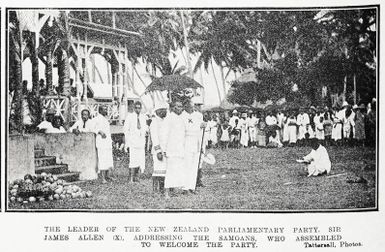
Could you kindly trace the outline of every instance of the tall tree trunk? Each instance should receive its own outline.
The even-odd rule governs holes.
[[[52,55],[52,51],[50,50],[48,50],[47,55],[45,72],[46,82],[47,95],[48,94],[50,95],[54,93],[53,90],[53,82],[52,63],[53,59]]]
[[[42,114],[42,109],[40,97],[39,73],[39,62],[37,50],[35,47],[35,43],[33,43],[31,47],[31,51],[32,75],[32,94],[33,94],[31,103],[30,104],[30,108],[32,115],[34,119],[34,124],[36,124],[40,122]],[[31,39],[34,39],[34,35],[33,38]]]
[[[62,90],[62,95],[67,97],[71,95],[71,88],[70,77],[69,60],[67,52],[64,49],[61,53],[61,56],[59,70],[58,76],[59,74],[59,86],[61,87],[60,90]]]
[[[221,95],[218,81],[216,77],[213,65],[213,61],[210,63],[213,74],[214,79],[216,84],[217,94],[218,94],[219,104],[222,100],[222,99]]]
[[[22,65],[21,38],[20,33],[18,27],[18,22],[14,25],[18,28],[10,31],[10,46],[9,69],[9,82],[10,90],[14,91],[13,99],[12,100],[14,111],[13,115],[10,118],[10,123],[17,132],[22,133],[23,131],[23,113],[22,102],[23,98],[22,75]]]

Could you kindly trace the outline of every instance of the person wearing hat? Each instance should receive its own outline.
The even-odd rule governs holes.
[[[90,132],[92,131],[92,127],[90,117],[90,113],[88,109],[83,109],[81,112],[81,116],[80,120],[77,121],[70,127],[69,132],[74,132],[72,133],[78,134],[82,132]]]
[[[145,152],[146,134],[148,127],[146,123],[146,119],[145,115],[141,113],[142,107],[142,103],[138,101],[134,103],[134,113],[128,113],[125,119],[123,130],[125,135],[125,147],[129,149],[129,182],[139,182],[139,170],[142,174],[145,169]]]
[[[359,105],[361,106],[354,105],[353,107],[354,113],[355,111],[354,124],[355,124],[354,131],[354,139],[356,143],[356,145],[361,146],[363,146],[366,138],[365,129],[365,124],[366,116],[365,111],[366,109],[364,104]]]
[[[199,164],[199,158],[202,151],[202,134],[207,124],[203,122],[203,117],[201,113],[194,111],[194,105],[191,100],[186,100],[184,104],[184,110],[181,116],[183,118],[185,125],[185,139],[184,160],[184,164],[183,168],[184,172],[184,180],[182,189],[184,190],[184,193],[194,193],[196,188]]]
[[[153,170],[152,176],[153,186],[153,192],[159,192],[164,193],[164,185],[166,170],[166,158],[164,154],[167,139],[166,138],[166,130],[167,128],[166,121],[168,105],[166,102],[159,102],[154,109],[154,114],[149,128],[150,132],[150,136],[152,141]]]

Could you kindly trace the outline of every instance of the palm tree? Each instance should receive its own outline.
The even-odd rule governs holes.
[[[18,20],[16,16],[16,13],[11,11],[9,14],[9,21],[10,19],[9,28],[9,67],[9,89],[10,93],[14,92],[11,103],[11,108],[13,108],[13,114],[11,109],[10,119],[10,125],[13,125],[15,130],[20,133],[24,132],[23,131],[23,124],[22,101],[23,96],[22,89],[22,58],[21,43],[21,39]]]

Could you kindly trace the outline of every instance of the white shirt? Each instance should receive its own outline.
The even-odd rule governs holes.
[[[125,143],[126,147],[142,148],[143,147],[144,149],[145,143],[145,137],[148,127],[146,123],[146,119],[144,115],[143,114],[129,113],[128,113],[126,117],[124,125]]]
[[[203,118],[202,114],[198,112],[188,113],[185,110],[181,115],[184,121],[185,125],[186,134],[185,139],[185,150],[189,152],[195,152],[193,153],[199,152],[201,145],[200,146],[201,143],[202,131],[200,127],[203,122]],[[216,126],[217,122],[212,120],[208,122],[212,122],[211,124],[214,128],[214,124]]]
[[[80,119],[73,124],[69,130],[69,132],[71,132],[75,129],[79,130],[81,132],[91,132],[92,130],[92,126],[91,119],[89,119],[84,123],[85,122],[81,119]]]
[[[53,128],[52,123],[49,122],[45,120],[41,122],[37,127],[41,130],[47,130]]]
[[[171,112],[166,118],[166,145],[165,150],[167,157],[184,157],[185,147],[186,127],[183,116],[182,115],[178,115],[173,112]]]
[[[313,164],[318,172],[321,173],[325,171],[329,174],[331,169],[331,164],[328,153],[325,147],[321,145],[320,144],[317,150],[313,149],[308,155],[303,158],[306,162],[308,162],[313,163]]]
[[[310,119],[308,114],[306,113],[302,113],[304,114],[299,114],[297,117],[297,125],[301,126],[305,126],[309,124],[310,124]]]
[[[277,124],[277,120],[275,116],[268,116],[270,115],[266,116],[265,121],[268,126],[274,125]]]
[[[46,131],[46,133],[66,133],[65,129],[61,126],[59,127],[61,128],[56,128],[52,126],[51,128],[47,128]]]
[[[248,126],[249,127],[253,128],[257,126],[258,122],[259,121],[257,117],[253,116],[250,118],[249,117]]]
[[[104,115],[99,114],[94,118],[92,120],[92,130],[96,135],[96,146],[98,149],[102,149],[111,148],[112,144],[110,125],[108,119],[103,116]],[[102,136],[97,132],[102,131],[106,136],[106,138],[102,138]]]

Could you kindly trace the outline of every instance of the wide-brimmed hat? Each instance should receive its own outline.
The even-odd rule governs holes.
[[[231,112],[234,114],[238,113],[239,112],[235,109]]]
[[[358,109],[358,108],[357,104],[354,104],[352,108],[354,111],[354,109]]]
[[[350,105],[345,101],[344,101],[342,105],[342,107],[346,107]]]

